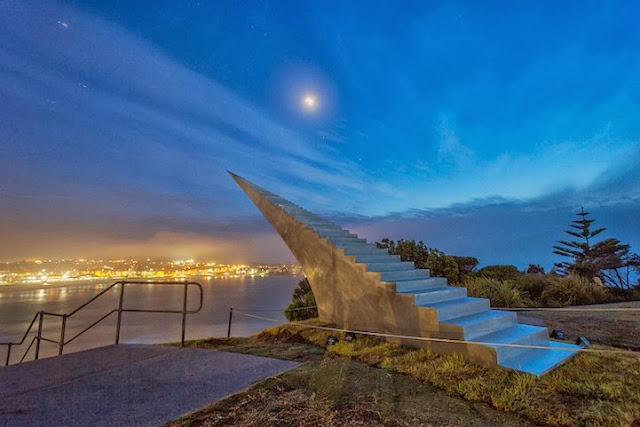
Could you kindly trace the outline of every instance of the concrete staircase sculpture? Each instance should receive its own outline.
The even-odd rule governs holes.
[[[471,362],[487,366],[497,366],[540,376],[561,364],[577,353],[578,346],[548,340],[547,328],[516,323],[514,312],[492,310],[488,299],[468,297],[466,288],[448,286],[446,277],[431,277],[428,269],[415,269],[413,262],[403,262],[398,255],[391,255],[352,233],[320,217],[281,197],[229,172],[232,177],[277,231],[301,265],[315,295],[320,319],[348,329],[399,335],[404,337],[387,337],[388,341],[416,347],[428,348],[443,354],[460,353]],[[452,339],[457,342],[432,342],[407,338],[420,337]],[[537,346],[544,348],[509,347],[496,344],[511,344]]]

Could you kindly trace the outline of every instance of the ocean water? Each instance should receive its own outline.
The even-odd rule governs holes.
[[[226,336],[230,307],[235,307],[231,332],[232,336],[247,336],[273,325],[286,322],[283,311],[290,302],[292,293],[301,277],[297,276],[277,276],[255,277],[248,276],[235,278],[213,278],[195,277],[187,279],[200,282],[204,290],[203,307],[199,313],[187,316],[186,339],[193,339]],[[0,287],[0,342],[20,340],[36,312],[41,310],[58,313],[68,313],[112,284],[115,280],[80,282],[62,282],[45,285],[13,285]],[[123,313],[120,343],[162,343],[179,341],[181,333],[181,314]],[[157,286],[150,284],[125,286],[124,307],[129,309],[182,310],[183,286]],[[67,320],[66,339],[71,338],[102,316],[118,306],[119,288],[114,288]],[[64,348],[65,353],[112,344],[115,340],[117,314],[115,313],[98,325],[79,337]],[[60,339],[61,319],[45,315],[43,326],[43,337],[55,340]],[[11,362],[15,363],[21,357],[37,328],[37,323],[23,346],[13,348]],[[40,357],[56,356],[59,348],[53,343],[42,342]],[[189,290],[188,307],[195,308],[198,303],[198,291],[192,286]],[[6,346],[0,346],[0,365],[4,365],[7,350]],[[242,316],[241,311],[275,320],[271,321]],[[33,359],[33,347],[26,360]]]

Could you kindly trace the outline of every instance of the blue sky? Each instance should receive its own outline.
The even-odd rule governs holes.
[[[450,252],[477,256],[482,263],[551,264],[555,259],[551,248],[578,209],[584,205],[610,233],[638,249],[640,202],[640,33],[636,20],[640,7],[634,2],[413,2],[330,2],[82,1],[56,2],[6,0],[0,4],[0,223],[0,259],[11,260],[29,257],[108,256],[202,257],[223,260],[291,260],[290,253],[224,171],[231,170],[306,207],[344,223],[370,239],[412,237]],[[311,112],[301,105],[305,94],[315,95],[318,107]]]

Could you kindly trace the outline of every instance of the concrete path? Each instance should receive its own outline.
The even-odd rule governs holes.
[[[0,426],[157,426],[241,390],[262,379],[295,367],[298,363],[254,356],[201,349],[143,345],[120,345],[106,347],[0,368]]]

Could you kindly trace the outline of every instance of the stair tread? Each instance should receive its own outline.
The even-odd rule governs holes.
[[[490,310],[490,309],[480,313],[476,313],[471,315],[448,319],[444,323],[452,324],[460,326],[465,326],[472,325],[479,322],[486,320],[493,319],[501,317],[509,317],[510,313],[496,310]],[[473,298],[472,296],[467,298]]]
[[[427,287],[422,289],[406,290],[397,291],[397,293],[416,294],[414,295],[426,294],[445,291],[455,289],[461,289],[463,288],[459,288],[447,286],[436,286],[434,287]]]
[[[383,259],[381,260],[391,259],[396,261],[400,261],[400,257],[397,255],[382,254],[366,253],[360,253],[353,256],[360,258],[369,258],[374,257],[374,259]]]
[[[368,262],[361,264],[366,264],[368,271],[383,272],[390,272],[411,271],[413,268],[413,266],[409,266],[402,262],[393,260],[384,261]],[[376,270],[382,268],[384,270]]]
[[[431,279],[431,277],[428,270],[418,269],[414,269],[410,270],[406,270],[393,272],[386,272],[381,274],[381,280],[385,282],[397,284],[403,280],[407,279],[412,280],[416,280]]]
[[[528,336],[538,333],[544,330],[546,333],[546,328],[535,326],[516,323],[500,330],[474,338],[468,341],[477,342],[486,342],[506,344],[509,343],[513,343]]]
[[[549,344],[549,349],[531,349],[524,353],[501,362],[500,366],[533,374],[539,376],[544,374],[575,355],[581,347],[572,344],[550,341]],[[556,350],[559,348],[573,349],[576,351]]]
[[[459,305],[463,306],[472,303],[479,303],[482,301],[487,300],[483,298],[467,297],[431,304],[430,303],[429,307],[439,309],[444,308],[448,308],[454,306]]]
[[[438,280],[443,279],[442,277],[436,276],[426,276],[428,277],[420,278],[410,278],[398,279],[391,281],[395,283],[410,284],[407,282],[418,282],[428,280],[433,280],[431,279]],[[423,270],[428,272],[428,270],[426,269],[414,269],[417,270]]]
[[[413,265],[413,263],[401,261],[400,259],[394,258],[390,258],[384,260],[371,262],[370,264],[396,264],[403,265],[403,267],[410,265],[410,264]]]

